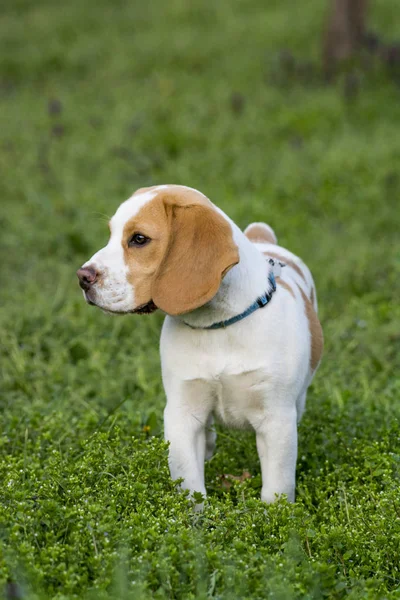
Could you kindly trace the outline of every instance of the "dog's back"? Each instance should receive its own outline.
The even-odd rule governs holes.
[[[249,225],[244,232],[247,238],[257,247],[267,260],[271,258],[284,265],[277,279],[277,283],[282,285],[286,289],[293,294],[294,292],[293,286],[298,287],[312,305],[316,314],[318,309],[315,285],[310,271],[303,261],[297,256],[288,250],[282,247],[277,245],[277,238],[273,229],[265,223],[260,222],[256,222]]]

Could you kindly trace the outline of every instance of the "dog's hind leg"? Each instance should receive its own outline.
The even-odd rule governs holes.
[[[268,224],[261,222],[255,222],[248,225],[244,232],[244,233],[249,240],[254,243],[264,243],[277,244],[277,238],[274,231]]]
[[[299,423],[301,419],[304,412],[306,403],[307,389],[299,395],[296,402],[297,416],[297,422]]]
[[[213,455],[215,450],[217,434],[215,429],[214,418],[211,413],[207,420],[206,429],[206,442],[205,459],[210,460]]]

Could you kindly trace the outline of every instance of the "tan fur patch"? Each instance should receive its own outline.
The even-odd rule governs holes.
[[[312,286],[310,296],[311,303],[313,304],[314,307],[315,303],[315,298],[314,289]]]
[[[294,261],[283,256],[278,253],[274,252],[268,252],[270,251],[262,253],[266,256],[268,256],[276,259],[284,263],[288,266],[295,270],[298,275],[306,282],[306,279],[304,274],[300,267]]]
[[[168,219],[161,201],[152,200],[147,203],[125,224],[121,241],[124,253],[124,259],[128,269],[127,280],[134,286],[135,294],[135,306],[141,306],[149,302],[152,298],[152,281],[159,267],[167,248],[169,235]],[[134,233],[140,233],[149,237],[152,241],[143,247],[129,248],[128,241]]]
[[[276,239],[272,233],[267,229],[257,224],[252,224],[248,226],[245,232],[247,238],[254,243],[267,243],[276,244]]]
[[[277,284],[281,286],[285,289],[291,294],[294,299],[295,297],[295,295],[293,290],[290,285],[279,277],[277,277],[276,280]]]
[[[298,287],[304,302],[306,314],[309,324],[311,343],[311,348],[310,365],[312,370],[315,371],[321,359],[324,345],[322,328],[312,303],[307,297],[299,285]]]
[[[136,215],[125,224],[122,242],[125,260],[128,267],[128,279],[135,289],[135,305],[141,305],[153,300],[157,306],[169,314],[176,315],[191,311],[209,301],[215,295],[226,272],[239,262],[238,249],[234,242],[230,225],[213,207],[212,203],[203,195],[193,190],[171,185],[159,191],[155,197],[142,207]],[[150,238],[151,242],[142,247],[129,248],[127,242],[133,233],[141,233]]]

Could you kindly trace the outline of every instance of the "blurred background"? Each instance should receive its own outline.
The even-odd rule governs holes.
[[[325,469],[337,469],[345,479],[355,459],[349,449],[357,438],[364,449],[398,428],[399,385],[395,375],[400,347],[399,321],[400,137],[400,8],[397,0],[309,0],[303,3],[292,0],[150,0],[146,2],[118,0],[35,0],[2,0],[0,8],[0,289],[2,470],[13,482],[7,490],[9,513],[2,524],[24,522],[27,551],[17,538],[5,543],[19,555],[28,553],[37,569],[42,568],[42,530],[37,523],[38,538],[15,509],[14,485],[22,492],[21,502],[38,493],[36,487],[51,467],[51,452],[63,453],[57,468],[62,473],[70,458],[78,464],[83,444],[89,444],[94,431],[111,431],[116,422],[128,448],[132,436],[161,436],[164,399],[159,369],[158,340],[162,316],[111,318],[85,304],[74,271],[108,240],[107,222],[120,203],[139,187],[175,182],[200,189],[242,227],[257,219],[272,224],[280,243],[301,256],[313,272],[319,296],[320,313],[326,339],[325,358],[309,398],[309,408],[300,430],[299,489],[309,489]],[[256,498],[260,482],[254,440],[244,433],[227,433],[220,438],[218,458],[208,466],[208,482],[214,481],[228,464],[251,471]],[[106,587],[101,570],[87,571],[83,557],[76,582],[60,571],[48,585],[70,585],[71,593],[97,578]],[[89,554],[93,551],[92,532],[73,541],[70,557],[82,547]],[[48,522],[65,526],[55,546],[71,534],[59,514]],[[19,475],[31,458],[36,479]],[[220,486],[209,483],[215,497],[223,497]],[[62,497],[55,487],[50,496],[62,506]],[[382,549],[382,570],[390,562]],[[111,538],[118,540],[118,529],[109,528]],[[0,567],[5,578],[8,566]]]
[[[2,49],[0,60],[1,182],[2,250],[7,257],[4,275],[12,298],[15,286],[39,286],[53,296],[60,280],[107,239],[104,221],[135,188],[160,182],[178,182],[199,188],[243,226],[255,219],[270,221],[281,241],[306,258],[318,258],[311,266],[320,276],[333,254],[337,269],[329,269],[329,277],[337,277],[353,291],[375,284],[387,267],[386,253],[379,254],[378,244],[366,244],[366,238],[394,239],[397,229],[399,90],[399,24],[397,1],[351,2],[344,0],[309,1],[306,6],[293,2],[222,0],[217,3],[198,1],[140,2],[72,0],[65,7],[51,1],[3,0],[1,17]],[[366,282],[365,272],[371,262],[382,265]],[[359,7],[354,17],[347,5]]]

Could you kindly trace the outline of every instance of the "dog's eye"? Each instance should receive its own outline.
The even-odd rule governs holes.
[[[135,233],[129,238],[128,242],[128,246],[130,247],[143,246],[150,242],[150,238],[140,233]]]

